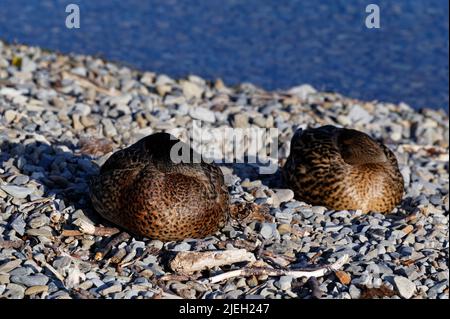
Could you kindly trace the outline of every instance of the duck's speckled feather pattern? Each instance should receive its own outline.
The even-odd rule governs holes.
[[[213,164],[201,163],[183,163],[175,164],[170,159],[170,148],[179,141],[164,133],[157,133],[141,140],[135,144],[112,155],[101,168],[100,174],[92,179],[90,183],[90,194],[95,209],[106,219],[138,235],[167,241],[188,238],[201,238],[209,235],[217,231],[225,225],[229,217],[229,197],[221,170]]]
[[[330,125],[319,128],[296,132],[291,142],[291,152],[282,171],[283,177],[298,199],[314,205],[322,205],[332,209],[341,210],[354,210],[358,209],[364,212],[374,211],[388,213],[401,201],[403,194],[403,178],[399,170],[397,160],[393,152],[384,145],[377,142],[364,133],[354,130],[338,128]]]

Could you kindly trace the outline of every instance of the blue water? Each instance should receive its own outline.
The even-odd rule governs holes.
[[[209,79],[221,78],[230,85],[242,82],[251,82],[267,89],[282,89],[308,82],[320,90],[334,91],[357,98],[396,102],[403,101],[417,108],[428,107],[448,109],[449,99],[449,42],[448,33],[449,9],[447,0],[301,0],[156,0],[152,1],[134,0],[121,1],[91,0],[54,1],[16,0],[0,0],[0,39],[34,45],[64,52],[95,54],[142,69],[165,73],[174,77],[196,74]],[[381,11],[381,29],[367,29],[365,25],[365,6],[370,3],[379,4]],[[81,28],[69,30],[65,26],[65,6],[70,3],[79,4],[81,12]]]

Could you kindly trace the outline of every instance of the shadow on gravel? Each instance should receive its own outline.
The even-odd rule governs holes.
[[[251,181],[260,180],[262,184],[270,188],[286,188],[282,179],[280,168],[279,166],[275,172],[266,174],[267,173],[261,173],[261,166],[257,164],[251,164],[247,163],[244,163],[218,164],[232,170],[233,174],[238,176],[241,180],[241,182],[248,178]]]
[[[99,168],[92,160],[91,156],[81,154],[78,147],[70,143],[61,143],[57,145],[50,145],[40,142],[34,142],[27,144],[19,144],[0,140],[0,158],[1,168],[5,171],[0,175],[8,184],[26,187],[27,183],[34,182],[38,188],[44,187],[42,197],[48,197],[53,196],[60,201],[55,202],[59,205],[58,210],[62,210],[68,206],[73,205],[75,209],[82,209],[85,214],[94,221],[99,221],[100,217],[95,214],[92,209],[88,193],[88,180],[92,175],[97,174]]]

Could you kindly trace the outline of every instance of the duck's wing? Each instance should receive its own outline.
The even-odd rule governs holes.
[[[143,150],[141,145],[133,145],[133,146],[120,150],[112,154],[102,166],[99,173],[103,174],[110,171],[120,169],[126,169],[130,170],[138,168],[143,166],[149,159]]]
[[[223,174],[219,167],[215,165],[203,162],[201,163],[191,164],[187,164],[169,165],[166,171],[168,175],[181,175],[189,178],[197,183],[201,184],[207,198],[212,199],[217,199],[222,197],[224,193],[228,194],[227,188],[225,184]]]
[[[351,129],[341,129],[336,136],[336,144],[342,157],[345,162],[352,165],[359,164],[379,163],[383,163],[387,161],[387,158],[383,149],[380,144],[373,139],[368,135],[359,131]]]
[[[335,134],[339,129],[330,125],[314,129],[309,129],[301,131],[300,133],[297,131],[291,141],[291,157],[295,163],[310,166],[315,166],[319,161],[324,163],[329,162],[336,158],[340,154],[335,141]]]

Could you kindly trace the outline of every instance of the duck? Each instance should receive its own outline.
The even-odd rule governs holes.
[[[174,241],[189,238],[203,238],[216,232],[228,223],[231,214],[229,193],[224,181],[224,176],[220,168],[215,163],[207,163],[203,161],[172,161],[172,149],[176,146],[189,151],[189,156],[199,156],[189,146],[170,134],[159,132],[143,138],[132,145],[112,154],[101,167],[98,174],[89,179],[89,193],[93,207],[104,219],[136,235],[164,241]]]
[[[334,127],[332,124],[315,128],[299,129],[293,135],[290,146],[290,153],[282,169],[282,177],[288,187],[294,191],[295,198],[311,205],[322,206],[335,210],[359,210],[365,213],[374,212],[389,213],[401,202],[404,191],[404,183],[395,154],[385,145],[377,141],[365,133],[354,129]]]

